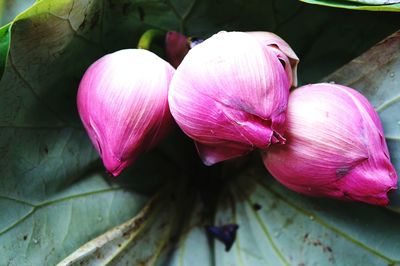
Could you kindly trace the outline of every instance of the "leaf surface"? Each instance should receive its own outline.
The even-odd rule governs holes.
[[[201,196],[192,188],[172,190],[181,201],[170,203],[166,200],[149,212],[152,219],[138,227],[141,231],[132,230],[123,252],[117,254],[120,229],[113,228],[144,212],[139,212],[153,193],[165,180],[180,174],[180,167],[186,166],[188,158],[196,155],[183,149],[174,139],[167,141],[162,147],[143,157],[123,176],[116,181],[106,176],[98,157],[80,123],[75,104],[76,91],[81,77],[87,67],[102,55],[124,48],[135,47],[140,35],[147,29],[181,30],[191,35],[203,38],[221,30],[263,30],[276,32],[291,44],[301,58],[300,73],[302,83],[314,82],[359,54],[377,41],[395,30],[400,19],[392,14],[341,12],[337,10],[315,7],[288,0],[276,1],[202,1],[184,0],[150,1],[106,0],[102,1],[82,0],[41,0],[22,13],[10,24],[0,29],[0,73],[4,70],[0,82],[0,234],[0,265],[55,265],[81,246],[100,235],[111,233],[110,241],[99,245],[112,255],[108,264],[115,265],[148,258],[147,262],[165,265],[201,265],[219,263],[220,256],[235,253],[219,253],[223,248],[220,243],[211,241],[204,232],[204,225],[213,223]],[[87,260],[94,263],[101,259],[89,253],[76,257],[73,261]],[[247,230],[244,221],[238,235],[240,244]],[[133,219],[122,228],[133,226]],[[390,254],[385,254],[391,260],[398,260]],[[248,219],[240,213],[240,221]],[[279,256],[270,259],[279,262]],[[273,245],[267,248],[273,253]]]

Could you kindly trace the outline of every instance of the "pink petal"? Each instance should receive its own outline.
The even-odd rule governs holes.
[[[90,66],[83,77],[79,87],[77,102],[81,119],[93,143],[103,160],[105,166],[109,172],[116,176],[127,166],[133,162],[139,154],[153,147],[167,132],[172,122],[167,100],[169,82],[175,70],[170,65],[149,51],[134,49],[126,49],[104,56]]]
[[[287,145],[280,147],[271,147],[263,156],[265,165],[272,175],[289,188],[304,194],[316,196],[324,196],[361,201],[373,204],[383,205],[388,203],[387,192],[396,188],[397,176],[390,162],[389,155],[378,115],[364,96],[349,88],[338,85],[322,83],[304,86],[295,90],[290,96],[287,114]]]
[[[227,152],[226,157],[220,154],[214,158],[232,158],[233,154],[239,156],[256,148],[266,148],[273,142],[284,142],[283,136],[286,106],[290,86],[287,75],[274,51],[270,47],[262,45],[254,38],[245,33],[235,32],[220,32],[191,49],[175,73],[170,85],[169,100],[171,112],[178,124],[186,134],[199,143],[217,146],[223,143],[232,142],[236,145],[242,145],[243,152]],[[214,148],[220,151],[225,150],[225,143],[220,149]]]

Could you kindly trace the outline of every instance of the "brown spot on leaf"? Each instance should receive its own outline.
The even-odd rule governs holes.
[[[335,260],[334,256],[333,255],[333,251],[331,247],[322,243],[319,239],[312,239],[308,238],[308,233],[307,235],[306,233],[307,237],[304,237],[304,241],[306,241],[310,244],[316,247],[321,247],[321,248],[323,252],[328,254],[328,259],[330,262],[334,262]]]

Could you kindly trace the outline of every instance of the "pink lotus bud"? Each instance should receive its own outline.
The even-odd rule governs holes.
[[[180,64],[190,49],[187,37],[177,32],[167,32],[165,39],[165,49],[167,58],[173,67],[177,68]]]
[[[280,61],[281,56],[285,62],[289,60],[275,45],[265,45],[249,34],[240,32],[220,32],[191,49],[176,71],[170,85],[169,100],[171,112],[178,124],[186,134],[195,140],[199,154],[206,165],[210,165],[225,160],[241,156],[256,148],[264,149],[275,143],[285,143],[282,135],[290,85],[290,77],[286,68],[292,72],[290,63],[283,65]]]
[[[286,186],[298,192],[313,196],[322,196],[359,201],[380,205],[385,205],[389,203],[387,192],[397,187],[397,175],[393,166],[390,162],[389,154],[385,140],[383,130],[378,115],[366,98],[353,89],[339,85],[323,83],[301,87],[295,90],[290,95],[287,113],[287,144],[279,147],[272,147],[263,154],[264,164],[273,176]]]
[[[168,87],[174,71],[172,66],[154,54],[146,50],[136,49],[126,49],[104,56],[91,65],[84,75],[79,86],[77,103],[80,116],[92,142],[99,153],[107,170],[114,176],[119,175],[121,171],[134,161],[139,154],[150,149],[166,134],[172,122],[167,100]]]

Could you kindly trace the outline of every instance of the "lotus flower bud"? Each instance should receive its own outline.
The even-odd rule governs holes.
[[[171,113],[182,130],[195,141],[200,157],[207,166],[225,160],[241,156],[256,148],[264,149],[275,143],[284,143],[283,130],[289,90],[293,76],[290,61],[284,51],[275,43],[267,44],[250,34],[239,32],[220,32],[191,49],[176,71],[170,85],[169,100]],[[280,38],[277,43],[283,42]]]
[[[190,47],[189,48],[189,43],[187,37],[177,32],[167,32],[165,39],[165,49],[167,58],[173,67],[177,68],[184,58],[188,52]]]
[[[173,120],[170,114],[167,99],[169,84],[175,68],[154,54],[146,50],[136,49],[126,49],[104,56],[91,65],[82,78],[78,91],[77,102],[79,114],[86,130],[92,142],[99,153],[107,170],[114,176],[119,175],[121,171],[134,161],[139,154],[152,148],[167,132]]]
[[[272,147],[263,154],[263,162],[272,175],[287,187],[301,193],[313,196],[322,196],[366,202],[372,204],[385,205],[389,202],[387,194],[390,190],[395,189],[397,184],[397,175],[393,166],[390,161],[389,154],[385,140],[382,125],[376,112],[365,97],[353,89],[339,85],[322,83],[302,87],[295,90],[290,95],[287,113],[287,144],[278,148]]]

